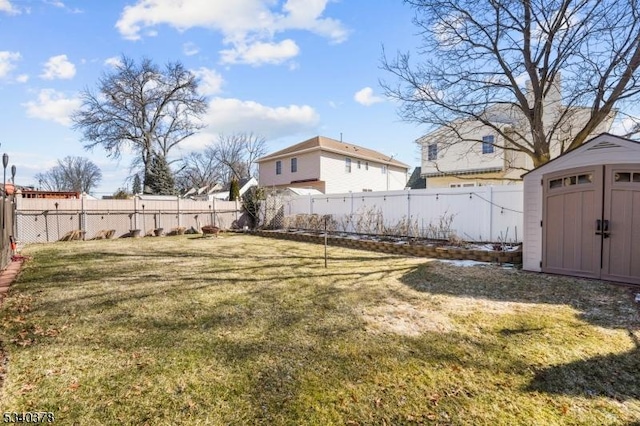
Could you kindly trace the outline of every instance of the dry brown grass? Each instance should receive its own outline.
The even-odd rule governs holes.
[[[439,262],[330,247],[329,268],[325,269],[322,246],[223,233],[217,240],[183,236],[161,238],[73,242],[30,246],[24,251],[32,256],[0,311],[2,346],[8,355],[8,367],[0,404],[3,411],[53,411],[59,424],[314,424],[593,425],[628,425],[640,420],[640,362],[638,309],[627,289],[595,281],[538,275],[493,266],[461,268]]]

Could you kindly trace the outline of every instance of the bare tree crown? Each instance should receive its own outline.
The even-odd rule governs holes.
[[[200,119],[207,109],[206,99],[197,93],[198,82],[194,74],[187,70],[178,62],[168,64],[162,69],[146,58],[142,59],[139,64],[124,55],[113,72],[105,74],[99,81],[97,93],[87,89],[81,94],[82,106],[73,116],[74,128],[82,132],[85,149],[92,149],[98,146],[104,148],[109,157],[119,158],[125,148],[133,150],[137,155],[134,161],[134,166],[142,166],[146,178],[151,162],[155,155],[166,158],[170,150],[205,126]]]
[[[399,114],[403,119],[428,125],[433,130],[440,128],[451,130],[461,142],[466,138],[460,131],[460,123],[474,121],[491,128],[499,137],[495,145],[501,149],[523,152],[532,159],[535,166],[543,164],[553,156],[578,146],[616,112],[637,101],[640,88],[637,69],[640,64],[640,9],[637,0],[479,0],[404,0],[415,12],[414,24],[418,27],[422,42],[415,62],[409,53],[399,53],[390,59],[383,53],[382,67],[396,78],[394,82],[381,82],[388,96],[400,101]]]

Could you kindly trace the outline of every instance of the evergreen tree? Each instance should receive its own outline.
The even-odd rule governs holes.
[[[132,190],[133,194],[139,194],[142,192],[141,187],[141,182],[140,178],[138,174],[136,174],[133,179],[133,181]]]
[[[254,229],[258,227],[260,220],[260,211],[262,202],[266,199],[266,195],[264,189],[259,187],[251,187],[242,197],[243,207],[248,213],[251,224],[251,228]]]
[[[145,188],[148,188],[148,193],[156,195],[175,195],[175,182],[172,171],[170,169],[165,157],[158,155],[154,155],[148,171],[147,178],[144,183]]]
[[[234,177],[230,182],[230,186],[229,201],[234,201],[239,200],[240,196],[240,189],[238,180]]]

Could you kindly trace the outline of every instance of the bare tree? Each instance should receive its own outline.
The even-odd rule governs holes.
[[[266,153],[266,138],[250,133],[237,133],[230,135],[219,135],[217,141],[206,148],[205,155],[215,161],[220,174],[225,184],[230,182],[234,177],[238,180],[257,176],[257,169],[255,161]]]
[[[154,155],[166,158],[170,150],[205,126],[198,120],[206,111],[206,103],[204,98],[197,93],[198,83],[196,77],[179,62],[167,64],[163,70],[144,57],[138,65],[131,59],[123,56],[120,63],[112,73],[106,74],[99,80],[98,94],[86,88],[82,94],[82,107],[73,114],[74,128],[82,131],[86,149],[92,149],[99,145],[106,150],[109,157],[119,158],[124,149],[132,149],[137,155],[132,166],[140,166],[143,170],[143,181],[147,182],[147,177]]]
[[[98,166],[86,158],[82,157],[68,156],[61,160],[58,160],[57,165],[47,171],[40,173],[36,173],[35,178],[39,181],[41,189],[52,191],[62,191],[89,192],[98,186],[102,178],[102,173]]]
[[[530,157],[534,166],[543,164],[555,156],[580,145],[619,109],[637,103],[640,90],[640,6],[637,0],[483,0],[470,2],[465,0],[404,0],[415,11],[414,24],[418,27],[421,40],[418,62],[413,62],[410,53],[399,53],[390,59],[383,53],[382,68],[395,76],[396,83],[381,82],[386,94],[401,103],[399,114],[404,120],[425,124],[434,130],[439,128],[456,136],[448,143],[469,142],[482,143],[482,140],[470,139],[464,125],[474,122],[490,127],[499,137],[494,142],[496,147],[512,152],[522,152]],[[562,75],[562,91],[557,90]]]
[[[181,158],[181,166],[176,175],[176,185],[182,192],[188,189],[214,185],[218,183],[225,186],[231,183],[234,178],[239,180],[257,176],[257,166],[255,162],[258,158],[266,154],[266,138],[251,133],[237,133],[229,135],[220,134],[216,141],[206,146],[203,152],[193,152]]]
[[[182,193],[192,188],[199,188],[207,186],[212,186],[223,180],[220,174],[221,169],[215,159],[200,152],[193,152],[188,154],[181,159],[181,168],[176,174],[176,186]]]

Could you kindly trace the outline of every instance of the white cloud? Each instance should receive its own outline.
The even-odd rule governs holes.
[[[74,77],[76,72],[75,65],[69,61],[66,55],[52,56],[45,64],[44,70],[40,77],[47,80],[60,79],[70,79]]]
[[[63,93],[58,92],[53,89],[44,89],[39,92],[37,100],[23,104],[26,108],[29,117],[52,121],[68,127],[71,125],[71,114],[82,105],[79,98],[66,98]]]
[[[318,113],[311,107],[306,105],[292,105],[281,107],[271,107],[252,101],[243,101],[238,99],[217,97],[210,102],[207,115],[203,120],[208,127],[198,135],[185,141],[184,147],[190,149],[199,149],[214,140],[218,134],[223,133],[227,134],[250,131],[270,139],[311,132],[317,128],[320,120]]]
[[[15,69],[15,62],[21,59],[21,56],[19,52],[0,51],[0,78],[3,78],[7,76],[11,70]]]
[[[286,13],[277,24],[276,27],[283,29],[296,29],[307,30],[328,38],[334,42],[339,43],[345,41],[348,37],[348,32],[338,19],[326,18],[321,17],[329,0],[289,0],[283,5],[283,9]]]
[[[370,106],[376,103],[383,102],[384,99],[380,97],[375,95],[371,87],[366,87],[355,93],[354,100],[359,103],[366,106]]]
[[[267,63],[270,64],[280,64],[298,55],[300,49],[293,40],[287,39],[278,43],[264,42],[259,42],[249,45],[244,45],[238,44],[233,49],[221,50],[221,59],[222,63],[231,64],[242,63],[257,66]]]
[[[195,44],[191,42],[188,42],[183,44],[183,53],[188,56],[192,56],[198,54],[200,50],[199,49],[196,44]]]
[[[24,83],[28,82],[29,78],[29,75],[25,74],[21,74],[16,77],[16,81],[20,83]]]
[[[199,88],[199,92],[204,96],[217,94],[221,92],[221,88],[224,81],[222,76],[214,70],[202,67],[192,72],[200,79]]]
[[[15,8],[9,0],[0,0],[0,12],[4,12],[11,15],[19,14],[21,12],[16,8]]]
[[[640,118],[635,117],[631,116],[625,116],[624,118],[620,118],[614,121],[609,131],[611,133],[615,135],[626,135],[630,133],[635,131],[640,125]]]
[[[292,30],[298,30],[312,32],[328,39],[332,42],[339,43],[347,39],[349,32],[340,21],[323,16],[329,0],[288,0],[284,2],[271,0],[237,0],[233,1],[183,0],[179,2],[172,0],[138,0],[135,4],[124,8],[115,26],[123,37],[132,40],[138,40],[151,29],[163,24],[167,24],[181,31],[196,27],[208,28],[222,33],[224,43],[231,47],[222,52],[225,61],[232,63],[246,63],[257,65],[263,63],[278,64],[300,53],[297,45],[290,39],[282,41],[276,39],[277,34]]]
[[[71,13],[82,13],[82,10],[78,8],[73,8],[69,7],[63,2],[59,0],[45,0],[44,3],[48,4],[55,7],[59,8]]]
[[[114,68],[119,66],[122,65],[122,62],[120,57],[114,56],[115,57],[110,57],[105,60],[104,63],[106,65]]]
[[[44,2],[55,7],[61,8],[65,8],[65,4],[61,1],[55,0],[49,0]]]

